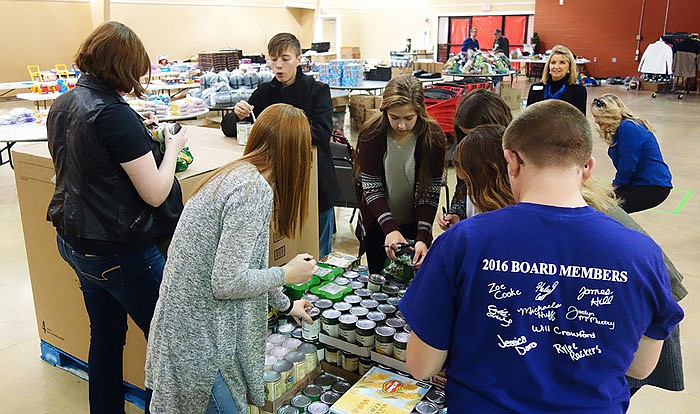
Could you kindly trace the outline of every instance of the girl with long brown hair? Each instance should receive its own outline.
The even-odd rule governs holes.
[[[286,104],[274,104],[263,111],[253,126],[242,158],[224,167],[201,187],[186,205],[171,242],[159,298],[151,326],[146,365],[146,382],[153,390],[152,413],[233,413],[246,411],[247,397],[258,406],[264,403],[263,375],[268,304],[285,314],[310,320],[305,310],[309,303],[303,300],[291,301],[281,292],[282,285],[290,283],[298,284],[310,280],[316,263],[308,253],[298,255],[282,267],[267,267],[271,221],[275,231],[286,237],[293,237],[306,220],[311,158],[311,140],[309,124],[303,111]]]
[[[370,121],[364,126],[359,135],[356,158],[359,162],[362,191],[360,214],[356,235],[360,241],[360,254],[367,253],[367,260],[370,273],[380,273],[387,258],[395,259],[395,248],[400,243],[406,243],[408,239],[415,239],[414,265],[420,266],[432,240],[432,224],[437,210],[444,166],[446,142],[445,136],[439,126],[427,113],[422,85],[418,79],[410,75],[402,75],[391,80],[386,86],[380,111],[381,115]]]

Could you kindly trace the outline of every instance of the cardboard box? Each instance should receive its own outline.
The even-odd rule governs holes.
[[[381,115],[381,111],[378,109],[366,109],[365,112],[365,122],[368,122]]]
[[[340,96],[332,97],[332,103],[333,107],[350,105],[350,99],[349,95],[343,95],[345,96]]]
[[[399,67],[392,67],[391,70],[391,77],[393,78],[400,75],[407,74],[411,74],[414,68],[410,67],[405,68]]]
[[[360,59],[360,49],[359,47],[349,46],[343,46],[345,47],[341,47],[340,51],[341,55],[341,59]]]
[[[375,101],[374,105],[374,109],[380,109],[383,101],[383,97],[380,95],[374,97]]]
[[[374,109],[376,100],[375,101],[375,96],[369,95],[358,94],[356,95],[351,95],[349,99],[351,108],[354,107],[361,107],[365,109]]]
[[[444,63],[440,62],[434,62],[431,64],[431,68],[430,72],[442,73],[444,70]]]
[[[324,63],[328,63],[332,60],[338,59],[337,58],[337,54],[334,52],[323,52],[321,53],[309,54],[307,56],[311,62]]]
[[[643,81],[641,81],[640,89],[643,91],[657,92],[666,90],[670,90],[672,84],[668,83],[658,83]]]
[[[55,185],[52,180],[54,171],[46,142],[19,144],[14,147],[12,153],[15,170],[15,176],[37,324],[40,339],[68,354],[83,361],[87,361],[89,341],[89,323],[76,273],[61,259],[56,246],[56,233],[51,223],[46,220],[46,209],[53,195]],[[239,146],[234,139],[225,137],[219,129],[190,127],[190,140],[188,144],[196,160],[186,171],[177,174],[183,193],[183,198],[187,199],[200,184],[213,175],[216,169],[243,155],[243,146]],[[282,265],[299,253],[307,252],[318,258],[317,162],[315,148],[312,154],[312,169],[309,199],[309,216],[298,237],[293,240],[280,238],[271,233],[270,250],[270,265]],[[133,321],[129,319],[126,346],[124,353],[124,381],[143,388],[145,354],[146,346],[143,334]]]
[[[502,84],[500,88],[500,95],[510,109],[513,110],[520,109],[521,93],[520,89],[515,89],[511,87]]]

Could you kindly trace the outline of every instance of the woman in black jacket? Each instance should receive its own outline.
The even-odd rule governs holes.
[[[59,253],[77,274],[90,322],[90,344],[88,361],[90,413],[124,413],[124,400],[122,382],[123,351],[129,314],[147,337],[157,298],[165,260],[155,243],[171,235],[182,208],[181,190],[174,174],[177,156],[186,143],[186,130],[173,135],[167,132],[165,154],[161,154],[158,146],[153,150],[151,135],[138,114],[131,109],[122,96],[131,91],[140,96],[145,91],[138,79],[150,70],[150,61],[143,44],[132,30],[120,23],[110,22],[101,25],[81,44],[74,61],[83,73],[74,89],[60,96],[50,110],[47,121],[48,143],[56,174],[56,187],[46,215],[56,227]]]
[[[226,136],[232,137],[236,136],[236,123],[246,119],[252,120],[251,114],[258,116],[268,107],[277,103],[285,103],[303,110],[310,122],[312,139],[312,144],[316,146],[318,159],[318,201],[319,223],[319,258],[331,252],[331,245],[334,222],[334,212],[333,207],[339,196],[339,188],[335,174],[330,147],[330,138],[332,131],[332,120],[333,108],[328,85],[317,81],[312,77],[303,74],[300,66],[301,60],[301,49],[299,40],[291,33],[279,33],[271,38],[268,44],[268,53],[270,57],[270,66],[274,72],[275,77],[272,81],[263,83],[255,90],[248,101],[239,101],[235,106],[234,111],[223,118],[221,124],[222,130]]]
[[[528,94],[527,106],[544,100],[553,99],[560,99],[573,105],[585,115],[587,104],[587,92],[584,86],[577,84],[578,80],[578,71],[573,54],[569,49],[561,45],[556,45],[553,49],[544,67],[541,81],[532,85]]]

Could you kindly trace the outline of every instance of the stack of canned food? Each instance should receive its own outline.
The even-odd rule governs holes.
[[[291,398],[289,404],[284,405],[277,410],[277,414],[296,414],[300,413],[321,414],[328,413],[330,408],[352,385],[346,381],[329,374],[324,373],[317,377],[312,384],[307,385],[302,391]]]
[[[264,376],[266,399],[273,402],[296,384],[300,382],[308,375],[314,372],[318,366],[318,348],[313,343],[303,342],[299,339],[279,333],[269,334],[266,345],[265,366]]]

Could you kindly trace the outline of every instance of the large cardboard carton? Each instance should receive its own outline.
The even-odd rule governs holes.
[[[89,338],[89,323],[77,277],[71,268],[61,258],[56,247],[56,233],[51,223],[46,220],[46,209],[54,191],[54,171],[46,143],[16,144],[12,151],[16,182],[38,330],[40,339],[83,361],[87,361]],[[243,155],[243,147],[238,145],[235,139],[225,137],[219,129],[191,127],[188,145],[196,159],[186,171],[177,174],[183,191],[183,198],[188,199],[199,185],[214,174],[214,170]],[[317,161],[314,148],[309,199],[309,216],[298,237],[292,240],[271,235],[270,252],[270,265],[282,265],[298,253],[307,252],[318,257]],[[130,318],[124,357],[124,381],[143,388],[144,375],[145,343],[143,334]]]
[[[500,95],[510,109],[513,110],[520,109],[521,93],[520,89],[515,89],[509,86],[501,85],[500,90]]]
[[[391,77],[393,78],[400,75],[407,74],[411,74],[414,68],[410,67],[405,68],[401,67],[392,67],[391,70]]]
[[[350,46],[343,46],[345,47],[341,47],[340,51],[341,55],[341,59],[360,59],[360,48],[355,46],[356,47]]]

